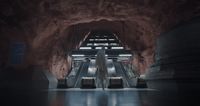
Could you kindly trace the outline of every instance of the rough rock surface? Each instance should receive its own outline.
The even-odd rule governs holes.
[[[155,39],[158,35],[171,29],[174,25],[188,20],[194,17],[199,16],[200,12],[200,0],[0,0],[0,62],[2,67],[10,65],[10,44],[13,42],[22,42],[26,44],[25,57],[23,66],[28,66],[32,65],[41,66],[50,70],[59,79],[65,75],[69,69],[70,65],[70,58],[68,58],[67,53],[71,50],[76,48],[87,32],[95,27],[98,28],[105,28],[104,24],[110,29],[116,32],[124,44],[125,45],[133,50],[135,54],[134,61],[133,59],[134,64],[138,69],[142,75],[145,71],[153,62]],[[97,24],[101,26],[96,27]],[[85,26],[89,26],[86,29]]]

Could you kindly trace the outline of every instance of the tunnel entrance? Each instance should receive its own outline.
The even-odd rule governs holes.
[[[65,82],[65,86],[68,88],[121,88],[142,87],[146,87],[146,85],[145,81],[141,80],[135,70],[133,70],[132,58],[134,54],[132,54],[131,50],[126,49],[121,42],[115,33],[109,31],[103,30],[93,30],[95,31],[90,31],[85,38],[78,49],[71,52],[72,62],[72,66],[71,71],[66,77]],[[104,54],[99,54],[100,51],[104,51]],[[104,81],[100,81],[100,79],[103,79]]]

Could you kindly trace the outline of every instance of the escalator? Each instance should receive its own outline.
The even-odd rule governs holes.
[[[92,89],[97,87],[96,80],[96,73],[97,69],[95,64],[95,60],[94,59],[90,60],[90,62],[88,64],[87,73],[86,71],[84,77],[81,77],[81,88],[86,89]]]
[[[120,65],[121,69],[121,70],[124,74],[124,79],[125,77],[128,85],[129,83],[129,87],[132,88],[147,88],[147,85],[145,80],[139,77],[139,75],[131,69],[127,68],[124,67],[126,66],[121,63],[117,63]]]
[[[79,71],[78,77],[75,83],[74,88],[81,88],[81,83],[82,77],[86,77],[87,75],[89,63],[88,62],[84,62],[81,68],[80,69],[80,73]]]
[[[116,69],[117,76],[120,76],[122,78],[123,84],[123,88],[128,88],[129,86],[129,84],[126,78],[123,68],[122,68],[120,63],[118,62],[114,62],[114,65]]]
[[[65,81],[68,88],[80,88],[80,80],[82,79],[79,79],[85,75],[85,71],[87,70],[88,66],[88,64],[84,62],[81,62],[79,66],[75,69],[74,68],[66,78],[66,81]]]

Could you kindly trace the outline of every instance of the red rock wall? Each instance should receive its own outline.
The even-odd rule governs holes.
[[[72,0],[30,0],[32,1],[24,0],[1,0],[0,7],[0,52],[1,64],[5,63],[8,67],[10,64],[10,44],[15,41],[24,42],[26,45],[26,52],[24,63],[20,66],[27,67],[33,65],[39,66],[47,68],[59,78],[63,78],[69,68],[69,61],[66,57],[65,53],[67,53],[73,48],[75,48],[84,37],[83,35],[91,28],[86,26],[91,26],[94,28],[106,28],[115,31],[119,36],[123,43],[129,47],[135,52],[134,63],[136,67],[140,70],[140,73],[145,73],[145,71],[153,61],[155,38],[162,33],[168,31],[175,25],[181,22],[186,21],[196,16],[199,16],[200,10],[200,0],[123,0]],[[101,20],[108,20],[99,22]]]

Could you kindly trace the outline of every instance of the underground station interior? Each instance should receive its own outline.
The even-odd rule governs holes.
[[[0,106],[199,106],[200,90],[200,0],[28,0],[1,0],[0,3]]]

